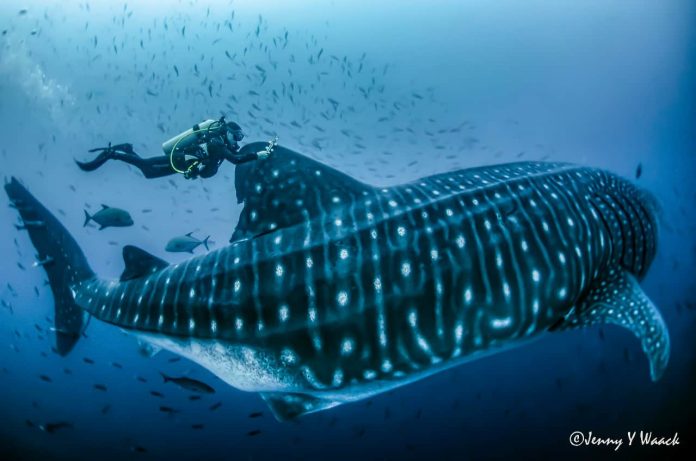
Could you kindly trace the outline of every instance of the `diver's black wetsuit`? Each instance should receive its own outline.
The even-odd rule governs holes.
[[[259,158],[257,153],[240,153],[236,138],[232,141],[221,135],[210,139],[205,145],[205,150],[199,144],[182,153],[194,158],[185,160],[185,178],[194,178],[198,177],[207,178],[214,176],[217,172],[220,165],[226,160],[236,164],[244,163]],[[94,171],[110,159],[119,160],[130,164],[140,169],[146,178],[158,178],[178,173],[172,166],[170,156],[166,155],[147,158],[143,158],[134,151],[131,144],[121,144],[103,149],[94,149],[89,152],[102,151],[94,160],[85,162],[76,161],[77,165],[84,171]]]

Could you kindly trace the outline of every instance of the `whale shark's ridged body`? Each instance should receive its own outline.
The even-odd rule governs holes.
[[[362,398],[547,331],[601,321],[625,324],[640,336],[651,361],[653,379],[660,376],[669,356],[669,338],[660,316],[635,282],[644,276],[656,252],[657,226],[652,199],[629,183],[605,171],[568,164],[529,162],[455,171],[388,188],[374,188],[281,147],[268,162],[237,169],[237,195],[246,203],[231,246],[171,266],[129,246],[123,256],[143,263],[117,282],[88,278],[73,286],[75,303],[98,318],[120,326],[200,362],[238,388],[263,392],[278,417],[284,418]],[[607,286],[623,287],[622,295],[631,296],[633,309],[617,317],[612,306]],[[640,330],[641,320],[654,330]]]

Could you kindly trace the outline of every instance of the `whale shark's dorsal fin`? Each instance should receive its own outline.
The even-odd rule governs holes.
[[[310,413],[330,408],[339,405],[340,402],[322,399],[305,394],[295,393],[261,393],[261,396],[268,405],[277,420],[282,421],[288,420]]]
[[[125,266],[123,273],[121,274],[120,281],[125,281],[141,277],[157,271],[169,265],[167,262],[137,247],[130,245],[126,245],[123,249],[123,255]]]
[[[277,146],[268,158],[249,162],[237,165],[235,173],[235,186],[238,203],[245,203],[231,242],[254,237],[276,229],[288,227],[318,216],[320,212],[329,213],[333,207],[342,206],[372,189],[372,187],[324,164],[281,146]],[[245,153],[260,151],[266,147],[266,143],[252,143],[244,146],[240,152]]]
[[[578,308],[566,318],[560,326],[560,329],[578,327],[602,323],[612,323],[629,329],[640,339],[643,350],[649,360],[651,377],[655,382],[662,376],[669,360],[670,350],[670,340],[668,330],[660,313],[650,299],[645,295],[634,276],[620,268],[610,271],[609,276],[596,282]]]

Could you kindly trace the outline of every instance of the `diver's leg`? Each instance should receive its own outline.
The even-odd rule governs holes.
[[[171,175],[177,173],[171,166],[169,156],[165,155],[147,158],[143,158],[134,152],[130,153],[125,153],[116,152],[113,158],[123,161],[139,168],[145,177],[149,179]]]
[[[83,162],[76,160],[75,161],[78,167],[84,171],[93,171],[100,167],[107,161],[115,157],[116,153],[132,154],[138,156],[133,152],[132,144],[128,143],[119,144],[113,146],[109,143],[108,147],[91,149],[87,152],[100,152],[96,158],[90,161]]]
[[[85,162],[76,161],[77,165],[84,171],[94,171],[108,161],[112,159],[119,160],[139,168],[146,178],[156,178],[174,174],[177,172],[171,168],[169,157],[165,155],[148,158],[143,158],[132,150],[132,146],[125,144],[103,150],[94,160]]]

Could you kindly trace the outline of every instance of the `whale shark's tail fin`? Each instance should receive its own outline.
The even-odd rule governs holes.
[[[59,355],[65,356],[70,352],[78,340],[83,330],[84,316],[83,310],[76,305],[70,287],[78,282],[92,278],[94,274],[78,244],[65,228],[16,178],[12,178],[5,186],[5,190],[14,208],[18,210],[23,222],[17,229],[27,230],[37,253],[37,261],[34,266],[42,265],[46,272],[55,301],[55,315],[56,349]]]

